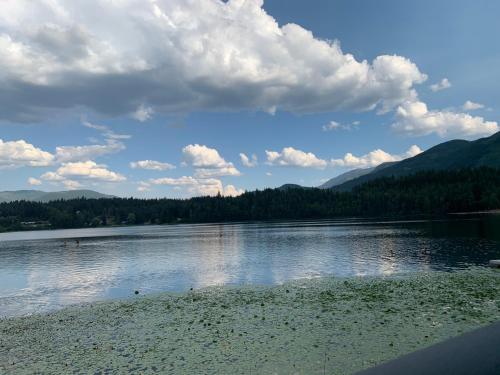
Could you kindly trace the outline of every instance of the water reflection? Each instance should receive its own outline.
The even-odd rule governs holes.
[[[114,228],[0,234],[0,316],[17,315],[54,309],[71,304],[113,298],[132,297],[135,290],[145,293],[167,290],[178,291],[214,285],[261,284],[278,284],[293,279],[326,275],[347,276],[390,275],[395,273],[434,270],[447,270],[485,263],[491,258],[500,258],[499,217],[482,217],[449,221],[427,222],[401,222],[337,221],[191,225]]]

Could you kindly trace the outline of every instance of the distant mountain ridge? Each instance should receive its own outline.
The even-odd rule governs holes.
[[[306,189],[309,187],[305,187],[297,184],[288,183],[286,184],[282,185],[276,189],[280,190],[299,189]]]
[[[16,191],[4,191],[0,192],[0,202],[25,201],[48,202],[58,200],[67,200],[81,198],[93,199],[114,198],[114,196],[104,194],[90,190],[76,190],[53,192],[47,192],[36,190],[20,190]]]
[[[324,189],[329,189],[336,186],[340,185],[346,182],[362,176],[370,173],[376,168],[358,168],[360,169],[355,169],[344,173],[332,178],[321,185],[317,188]]]
[[[413,157],[396,162],[388,162],[381,164],[376,167],[350,170],[327,181],[318,187],[320,189],[332,189],[338,191],[349,191],[354,187],[364,183],[381,177],[394,176],[396,177],[410,175],[420,171],[441,170],[453,170],[465,168],[489,167],[500,168],[500,131],[491,136],[479,139],[474,141],[458,140],[452,140],[439,144],[420,154]],[[285,184],[277,189],[283,190],[303,188],[305,187],[295,184]]]
[[[500,168],[500,131],[491,136],[473,141],[459,140],[452,140],[439,144],[420,154],[408,159],[393,163],[386,163],[379,166],[371,172],[345,182],[333,187],[334,190],[341,191],[346,191],[350,190],[354,187],[364,183],[378,178],[392,176],[398,177],[413,174],[420,171],[437,170],[453,170],[465,168],[489,167]]]

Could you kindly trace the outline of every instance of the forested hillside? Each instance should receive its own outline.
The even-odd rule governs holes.
[[[44,203],[21,201],[0,204],[0,227],[2,231],[27,229],[92,227],[110,225],[157,224],[184,222],[209,222],[290,219],[319,219],[352,216],[386,216],[437,215],[455,212],[500,209],[500,169],[483,168],[448,171],[427,171],[408,176],[381,178],[356,187],[351,192],[338,192],[326,189],[269,189],[261,191],[248,192],[238,197],[201,197],[184,200],[174,199],[152,199],[148,200],[115,198],[111,199],[79,199]]]
[[[483,167],[500,168],[500,131],[489,137],[478,139],[474,141],[458,140],[453,140],[439,144],[413,157],[394,163],[385,163],[376,168],[371,172],[332,187],[335,191],[349,191],[354,187],[362,184],[382,177],[393,176],[405,176],[424,171],[435,170],[457,170],[467,168],[478,168]]]

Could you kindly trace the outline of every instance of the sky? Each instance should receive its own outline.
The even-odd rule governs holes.
[[[499,131],[500,68],[499,25],[500,2],[451,0],[407,2],[396,0],[286,0],[119,0],[0,0],[0,190],[38,189],[47,191],[90,189],[119,196],[150,197],[185,197],[220,194],[235,196],[247,191],[293,183],[314,187],[346,171],[411,157],[449,139],[478,139]]]

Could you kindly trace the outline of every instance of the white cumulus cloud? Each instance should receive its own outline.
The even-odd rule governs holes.
[[[321,169],[327,166],[327,162],[324,160],[319,158],[314,154],[310,152],[308,153],[296,149],[292,147],[284,147],[281,152],[274,151],[270,151],[266,150],[267,164],[277,166],[290,166],[308,168],[319,168]]]
[[[82,187],[82,185],[80,182],[73,180],[63,180],[62,183],[66,189],[71,190],[75,190]]]
[[[194,177],[199,178],[224,177],[222,176],[239,176],[241,175],[240,171],[230,164],[229,166],[225,167],[209,169],[210,168],[199,168],[195,170]]]
[[[195,144],[191,144],[184,147],[182,151],[185,161],[194,167],[201,168],[221,168],[229,166],[231,164],[224,160],[216,149],[210,148],[204,145]]]
[[[106,182],[119,182],[124,181],[127,179],[120,174],[107,169],[106,165],[100,165],[91,160],[83,162],[74,162],[64,163],[54,172],[48,172],[42,175],[40,179],[52,181],[62,181],[70,179],[81,179],[94,180]]]
[[[184,176],[177,178],[162,178],[149,180],[149,183],[155,185],[168,185],[176,187],[185,187],[190,195],[197,196],[214,196],[220,194],[224,196],[237,196],[243,194],[245,190],[236,188],[232,185],[228,185],[224,187],[222,183],[219,179],[210,178],[206,179],[195,178],[191,176]]]
[[[466,111],[471,111],[475,110],[482,109],[485,107],[483,104],[478,103],[468,100],[463,104],[462,109]]]
[[[245,153],[241,153],[239,154],[242,165],[249,168],[256,167],[258,164],[258,160],[256,155],[254,154],[251,155],[251,157],[248,157]]]
[[[466,113],[455,112],[447,110],[441,111],[428,109],[425,103],[418,101],[408,101],[397,108],[396,115],[396,121],[392,127],[398,131],[413,135],[426,135],[435,133],[442,137],[458,136],[467,137],[490,135],[500,130],[497,122],[491,121],[487,121],[482,117],[476,116],[472,116]]]
[[[436,92],[444,90],[449,88],[452,86],[450,81],[446,78],[443,78],[442,80],[434,84],[430,85],[430,89],[434,92]]]
[[[4,141],[0,138],[0,168],[13,168],[30,166],[28,167],[42,167],[51,165],[54,161],[54,155],[48,152],[42,150],[29,143],[24,140],[10,141]]]
[[[56,147],[56,152],[55,156],[58,163],[74,162],[83,161],[96,158],[104,155],[117,153],[125,149],[125,145],[121,142],[111,139],[107,139],[106,144],[102,144],[78,146],[60,146]]]
[[[36,178],[32,177],[28,178],[28,184],[35,186],[43,184],[42,183],[42,181]]]
[[[45,173],[40,178],[46,181],[59,182],[64,180],[64,177],[60,175],[55,172],[50,171]]]
[[[390,154],[380,149],[377,149],[361,156],[356,156],[351,153],[347,153],[342,159],[331,159],[331,165],[335,167],[358,168],[363,168],[374,167],[386,162],[391,162],[403,160],[403,159],[415,156],[421,153],[422,151],[418,146],[412,145],[403,155],[396,155]]]
[[[226,185],[224,188],[224,190],[222,195],[226,196],[230,196],[235,197],[243,194],[246,191],[243,189],[239,189],[237,188],[233,185]]]
[[[177,168],[173,165],[169,163],[162,162],[151,160],[140,160],[142,161],[131,162],[129,166],[133,169],[141,169],[152,170],[161,171],[174,169]]]
[[[0,118],[15,121],[32,121],[47,117],[54,111],[83,106],[108,115],[131,114],[141,122],[149,119],[154,111],[176,113],[180,111],[248,109],[252,110],[308,112],[320,111],[389,109],[414,96],[414,87],[427,79],[408,58],[394,55],[379,55],[372,61],[358,60],[351,54],[343,52],[339,42],[316,38],[311,31],[292,23],[281,25],[263,8],[263,1],[220,0],[128,0],[120,1],[98,0],[55,0],[34,2],[30,0],[3,0],[0,18],[0,95]]]
[[[192,144],[183,148],[182,152],[185,162],[189,165],[195,168],[195,178],[206,178],[228,176],[240,176],[241,174],[239,170],[231,162],[227,162],[219,153],[216,149],[207,147],[206,145]]]

